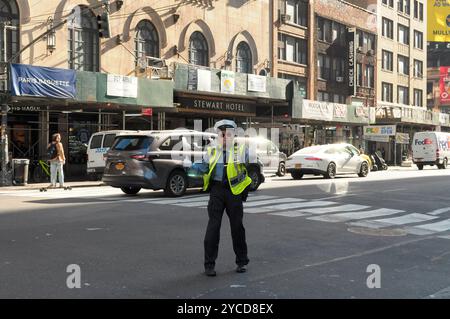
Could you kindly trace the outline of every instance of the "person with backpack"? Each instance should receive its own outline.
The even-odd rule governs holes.
[[[48,145],[47,152],[48,157],[50,162],[51,183],[48,188],[52,188],[56,187],[57,177],[58,175],[58,181],[62,189],[64,186],[64,179],[63,166],[66,160],[63,146],[61,142],[61,136],[58,132],[52,135],[52,142]]]

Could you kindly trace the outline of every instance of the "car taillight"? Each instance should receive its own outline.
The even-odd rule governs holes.
[[[309,157],[305,158],[305,160],[316,161],[321,161],[322,159],[321,158],[313,157]]]

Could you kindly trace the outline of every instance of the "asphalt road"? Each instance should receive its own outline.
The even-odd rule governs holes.
[[[218,277],[210,278],[203,275],[203,238],[207,221],[206,200],[198,190],[190,190],[187,196],[177,199],[164,198],[161,192],[143,191],[136,196],[125,196],[118,190],[107,187],[83,188],[67,191],[56,189],[43,194],[36,190],[0,192],[0,298],[270,298],[450,298],[450,170],[427,169],[420,172],[412,169],[401,171],[372,172],[367,178],[341,177],[331,181],[313,177],[294,182],[290,177],[268,179],[246,204],[244,222],[246,228],[250,262],[247,274],[236,274],[228,220],[224,214],[217,267]],[[68,265],[79,265],[81,288],[68,289],[67,281],[76,283],[74,270],[67,271]],[[381,288],[368,288],[368,281],[374,285]]]

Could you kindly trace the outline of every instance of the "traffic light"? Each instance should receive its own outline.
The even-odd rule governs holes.
[[[98,25],[99,37],[104,38],[110,38],[110,32],[109,17],[109,13],[107,12],[103,12],[102,14],[97,16]]]

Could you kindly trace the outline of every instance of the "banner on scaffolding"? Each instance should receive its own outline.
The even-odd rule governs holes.
[[[11,64],[11,96],[21,96],[42,97],[62,99],[73,99],[76,95],[76,72],[73,70],[34,66],[22,64]]]

